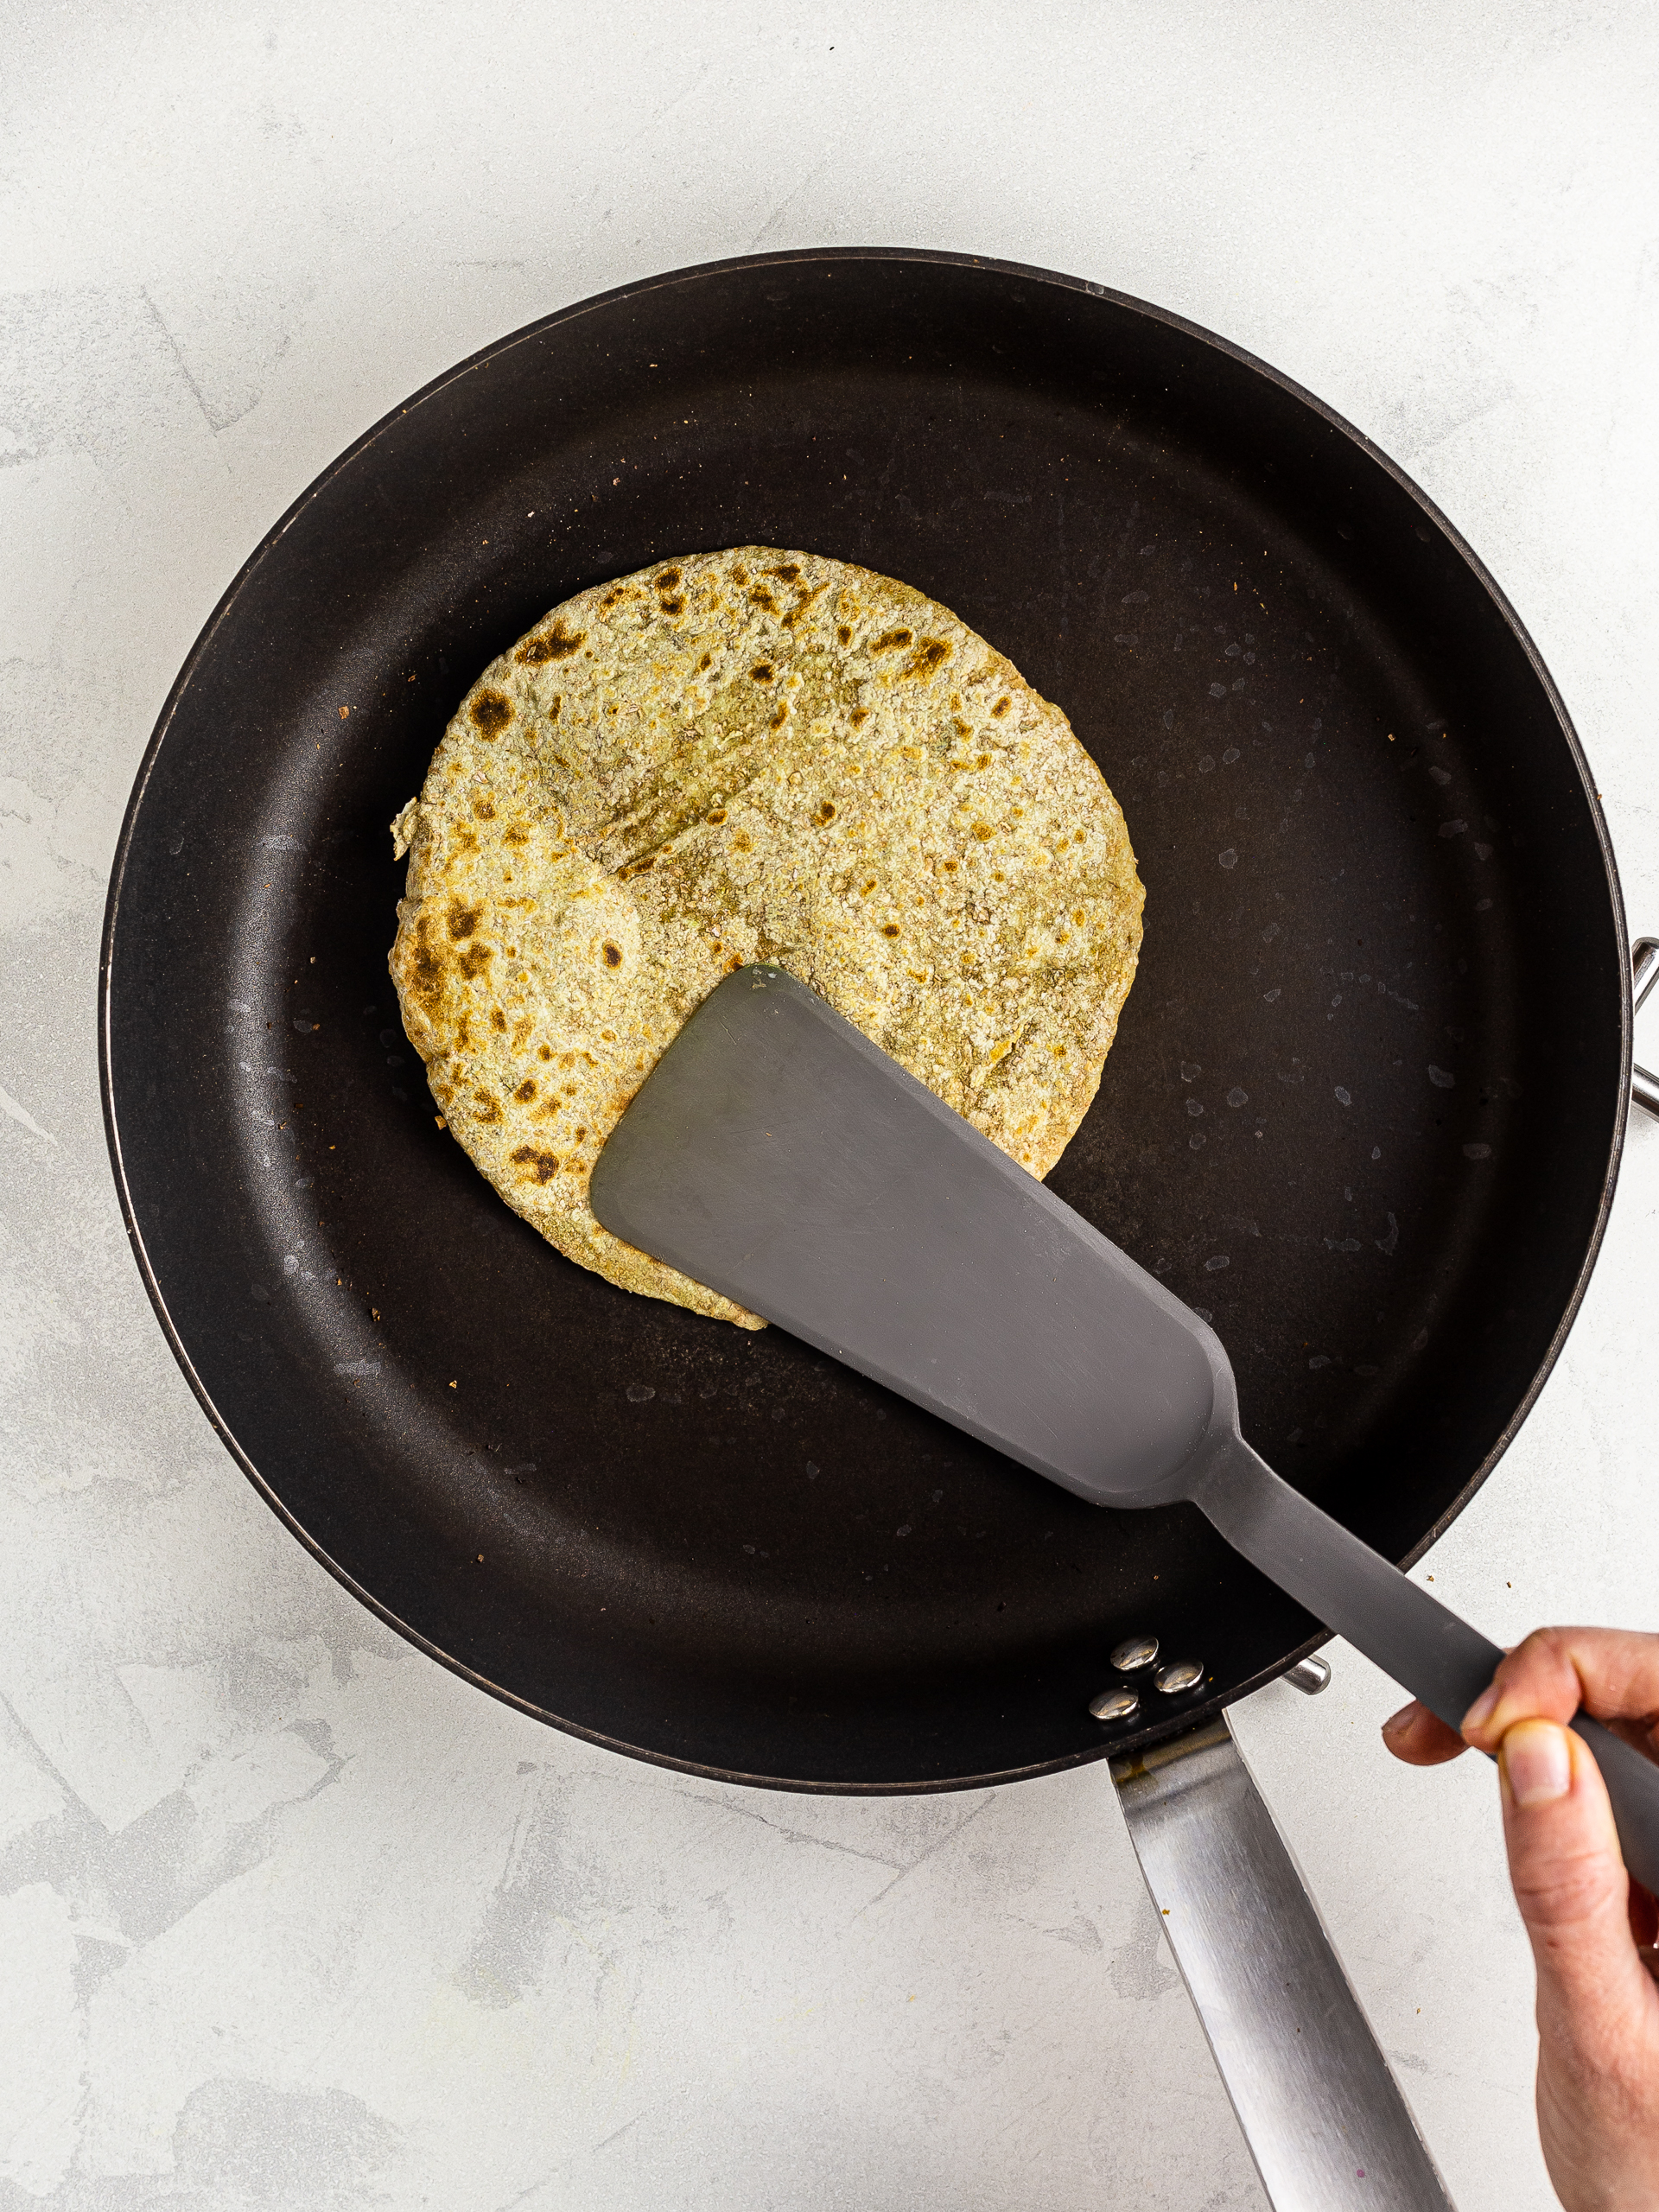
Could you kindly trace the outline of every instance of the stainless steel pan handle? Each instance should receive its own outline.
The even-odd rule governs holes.
[[[1632,974],[1635,1010],[1639,1010],[1659,981],[1659,938],[1646,936],[1637,938],[1632,947]],[[1633,1065],[1631,1094],[1633,1102],[1649,1114],[1659,1119],[1659,1077],[1638,1064]]]
[[[1274,2212],[1452,2212],[1451,2201],[1287,1844],[1248,1770],[1224,1717],[1141,1755],[1112,1761],[1111,1772],[1147,1885]]]

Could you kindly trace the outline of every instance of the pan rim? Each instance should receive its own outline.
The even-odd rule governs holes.
[[[99,1089],[105,1135],[124,1228],[143,1283],[175,1359],[219,1440],[265,1504],[347,1592],[407,1642],[473,1686],[566,1735],[647,1764],[734,1785],[814,1795],[908,1796],[994,1787],[1060,1772],[1120,1754],[1123,1746],[1108,1740],[1060,1757],[972,1776],[870,1783],[760,1775],[687,1759],[622,1740],[547,1710],[444,1650],[373,1594],[330,1555],[261,1473],[212,1396],[178,1330],[149,1255],[126,1173],[113,1071],[111,975],[124,885],[149,783],[175,716],[224,620],[269,555],[311,504],[399,420],[478,368],[586,315],[678,286],[741,271],[878,262],[984,272],[1097,299],[1158,324],[1264,379],[1301,406],[1394,482],[1465,565],[1522,655],[1548,704],[1583,791],[1605,875],[1620,969],[1619,1096],[1593,1225],[1563,1311],[1522,1397],[1484,1458],[1431,1527],[1396,1563],[1414,1566],[1467,1506],[1514,1440],[1551,1374],[1579,1314],[1605,1236],[1622,1161],[1633,1063],[1633,1002],[1628,929],[1616,858],[1588,761],[1565,702],[1535,642],[1491,572],[1431,498],[1374,441],[1299,383],[1242,346],[1170,310],[1093,281],[996,257],[922,248],[855,245],[802,248],[721,258],[644,277],[578,301],[512,331],[442,372],[361,433],[302,491],[255,547],[213,607],[171,684],[138,766],[114,853],[100,938],[97,1020]],[[1146,1745],[1205,1725],[1331,1639],[1322,1631],[1277,1664],[1154,1726],[1140,1739]]]

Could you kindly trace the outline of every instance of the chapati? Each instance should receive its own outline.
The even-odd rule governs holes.
[[[589,1173],[611,1128],[690,1014],[727,970],[759,960],[782,964],[1037,1177],[1051,1169],[1093,1099],[1138,959],[1144,895],[1121,808],[1061,711],[948,609],[904,583],[827,556],[750,546],[667,561],[567,600],[484,671],[450,721],[420,791],[393,823],[395,849],[410,861],[390,963],[405,1025],[447,1125],[498,1192],[562,1253],[621,1287],[753,1328],[760,1319],[604,1231],[588,1206]]]

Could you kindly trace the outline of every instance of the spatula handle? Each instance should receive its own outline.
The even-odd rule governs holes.
[[[1503,1652],[1281,1478],[1241,1440],[1231,1438],[1194,1490],[1195,1501],[1230,1543],[1333,1631],[1339,1633],[1454,1729],[1491,1679]],[[1582,1712],[1571,1725],[1592,1751],[1608,1789],[1627,1869],[1646,1888],[1659,1892],[1659,1766]]]

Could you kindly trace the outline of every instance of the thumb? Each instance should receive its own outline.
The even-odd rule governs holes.
[[[1517,1721],[1504,1734],[1499,1753],[1505,1838],[1516,1897],[1532,1942],[1538,1974],[1541,2023],[1552,2012],[1572,2019],[1578,2037],[1610,2031],[1634,2008],[1644,2014],[1653,1992],[1631,1943],[1628,1915],[1629,1883],[1605,1789],[1589,1749],[1566,1727],[1543,1718]]]

